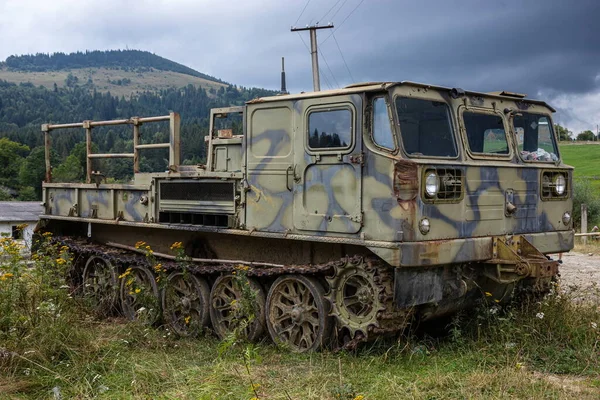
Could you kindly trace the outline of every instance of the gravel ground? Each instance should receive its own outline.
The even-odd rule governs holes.
[[[595,287],[600,290],[600,255],[598,251],[594,253],[581,253],[573,251],[562,255],[563,265],[559,268],[562,284],[569,286],[576,286],[583,289],[592,289]]]

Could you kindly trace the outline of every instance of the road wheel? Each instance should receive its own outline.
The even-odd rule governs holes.
[[[210,316],[214,331],[220,339],[224,339],[233,332],[250,341],[255,341],[263,334],[264,330],[265,295],[263,289],[257,281],[251,278],[232,275],[219,276],[213,285],[210,296]]]
[[[329,308],[324,296],[325,292],[322,286],[316,279],[298,275],[289,275],[278,278],[272,285],[267,298],[266,307],[266,322],[271,337],[276,344],[284,346],[295,352],[315,351],[323,347],[330,339],[332,325],[329,316]]]
[[[197,336],[208,323],[209,319],[210,290],[206,281],[187,272],[183,271],[170,273],[166,280],[166,285],[162,293],[162,305],[165,321],[174,332],[180,336]]]
[[[98,256],[91,256],[87,261],[84,268],[82,279],[82,291],[84,298],[98,314],[105,316],[113,314],[116,309],[116,301],[118,292],[115,268],[110,261],[105,258]]]
[[[154,275],[147,268],[140,266],[130,266],[124,273],[119,276],[121,280],[120,289],[120,293],[121,305],[124,316],[131,320],[137,320],[150,325],[157,322],[160,315],[159,292]]]

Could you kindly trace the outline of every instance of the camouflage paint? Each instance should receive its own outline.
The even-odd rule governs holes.
[[[47,215],[72,220],[106,222],[120,220],[145,226],[270,237],[310,241],[334,240],[341,243],[363,244],[393,266],[426,266],[491,260],[493,236],[522,235],[543,253],[567,251],[573,247],[572,221],[565,225],[561,217],[572,209],[572,196],[554,201],[541,201],[541,172],[559,170],[567,174],[568,192],[572,190],[572,168],[561,163],[530,162],[522,160],[518,153],[511,121],[513,113],[525,110],[550,116],[553,110],[542,102],[495,94],[455,91],[445,88],[402,82],[404,83],[358,85],[340,90],[281,96],[253,100],[246,105],[244,137],[241,141],[240,160],[221,162],[218,157],[237,157],[240,139],[214,139],[209,151],[219,166],[218,171],[184,168],[166,173],[136,176],[136,185],[118,185],[44,184]],[[219,230],[205,226],[179,227],[175,224],[157,224],[159,196],[155,189],[163,179],[233,180],[236,185],[235,226]],[[409,157],[403,150],[394,102],[397,95],[448,103],[458,154],[455,158],[425,157]],[[314,150],[308,147],[308,114],[313,110],[341,107],[352,109],[353,138],[350,147],[342,149]],[[505,124],[510,152],[506,156],[473,154],[468,149],[462,115],[465,110],[480,110],[500,116]],[[462,193],[459,199],[448,201],[426,201],[423,194],[423,171],[432,168],[451,168],[462,173]],[[376,145],[372,138],[371,103],[374,96],[384,96],[388,103],[397,148],[389,151]],[[430,221],[430,232],[422,234],[417,224],[424,218]],[[507,193],[511,193],[516,212],[507,214]],[[226,154],[213,151],[220,146],[227,149]],[[142,196],[147,196],[148,202],[143,205]]]

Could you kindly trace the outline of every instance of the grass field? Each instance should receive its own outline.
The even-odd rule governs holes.
[[[600,144],[567,144],[563,142],[560,145],[560,151],[563,161],[567,164],[575,167],[574,178],[588,179],[592,181],[594,187],[596,187],[600,194]]]
[[[60,391],[63,398],[142,399],[392,399],[398,398],[433,399],[567,398],[596,399],[600,396],[600,381],[597,361],[589,360],[576,366],[578,352],[566,346],[555,351],[541,347],[533,355],[525,340],[514,338],[503,341],[491,340],[485,332],[480,339],[458,338],[387,341],[365,346],[356,354],[327,352],[299,355],[280,350],[268,344],[234,346],[222,355],[219,350],[222,343],[211,337],[180,340],[171,338],[167,331],[141,327],[116,320],[82,327],[90,334],[91,347],[83,349],[74,348],[59,361],[35,364],[21,361],[20,367],[0,378],[0,398],[12,399],[50,398],[52,391]],[[35,353],[24,356],[35,359]]]

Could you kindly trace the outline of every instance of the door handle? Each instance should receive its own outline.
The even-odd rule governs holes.
[[[289,175],[290,177],[290,172],[292,172],[292,177],[295,178],[294,167],[291,165],[287,167],[286,172],[286,186],[287,190],[291,192],[292,191],[292,187],[290,186]]]

